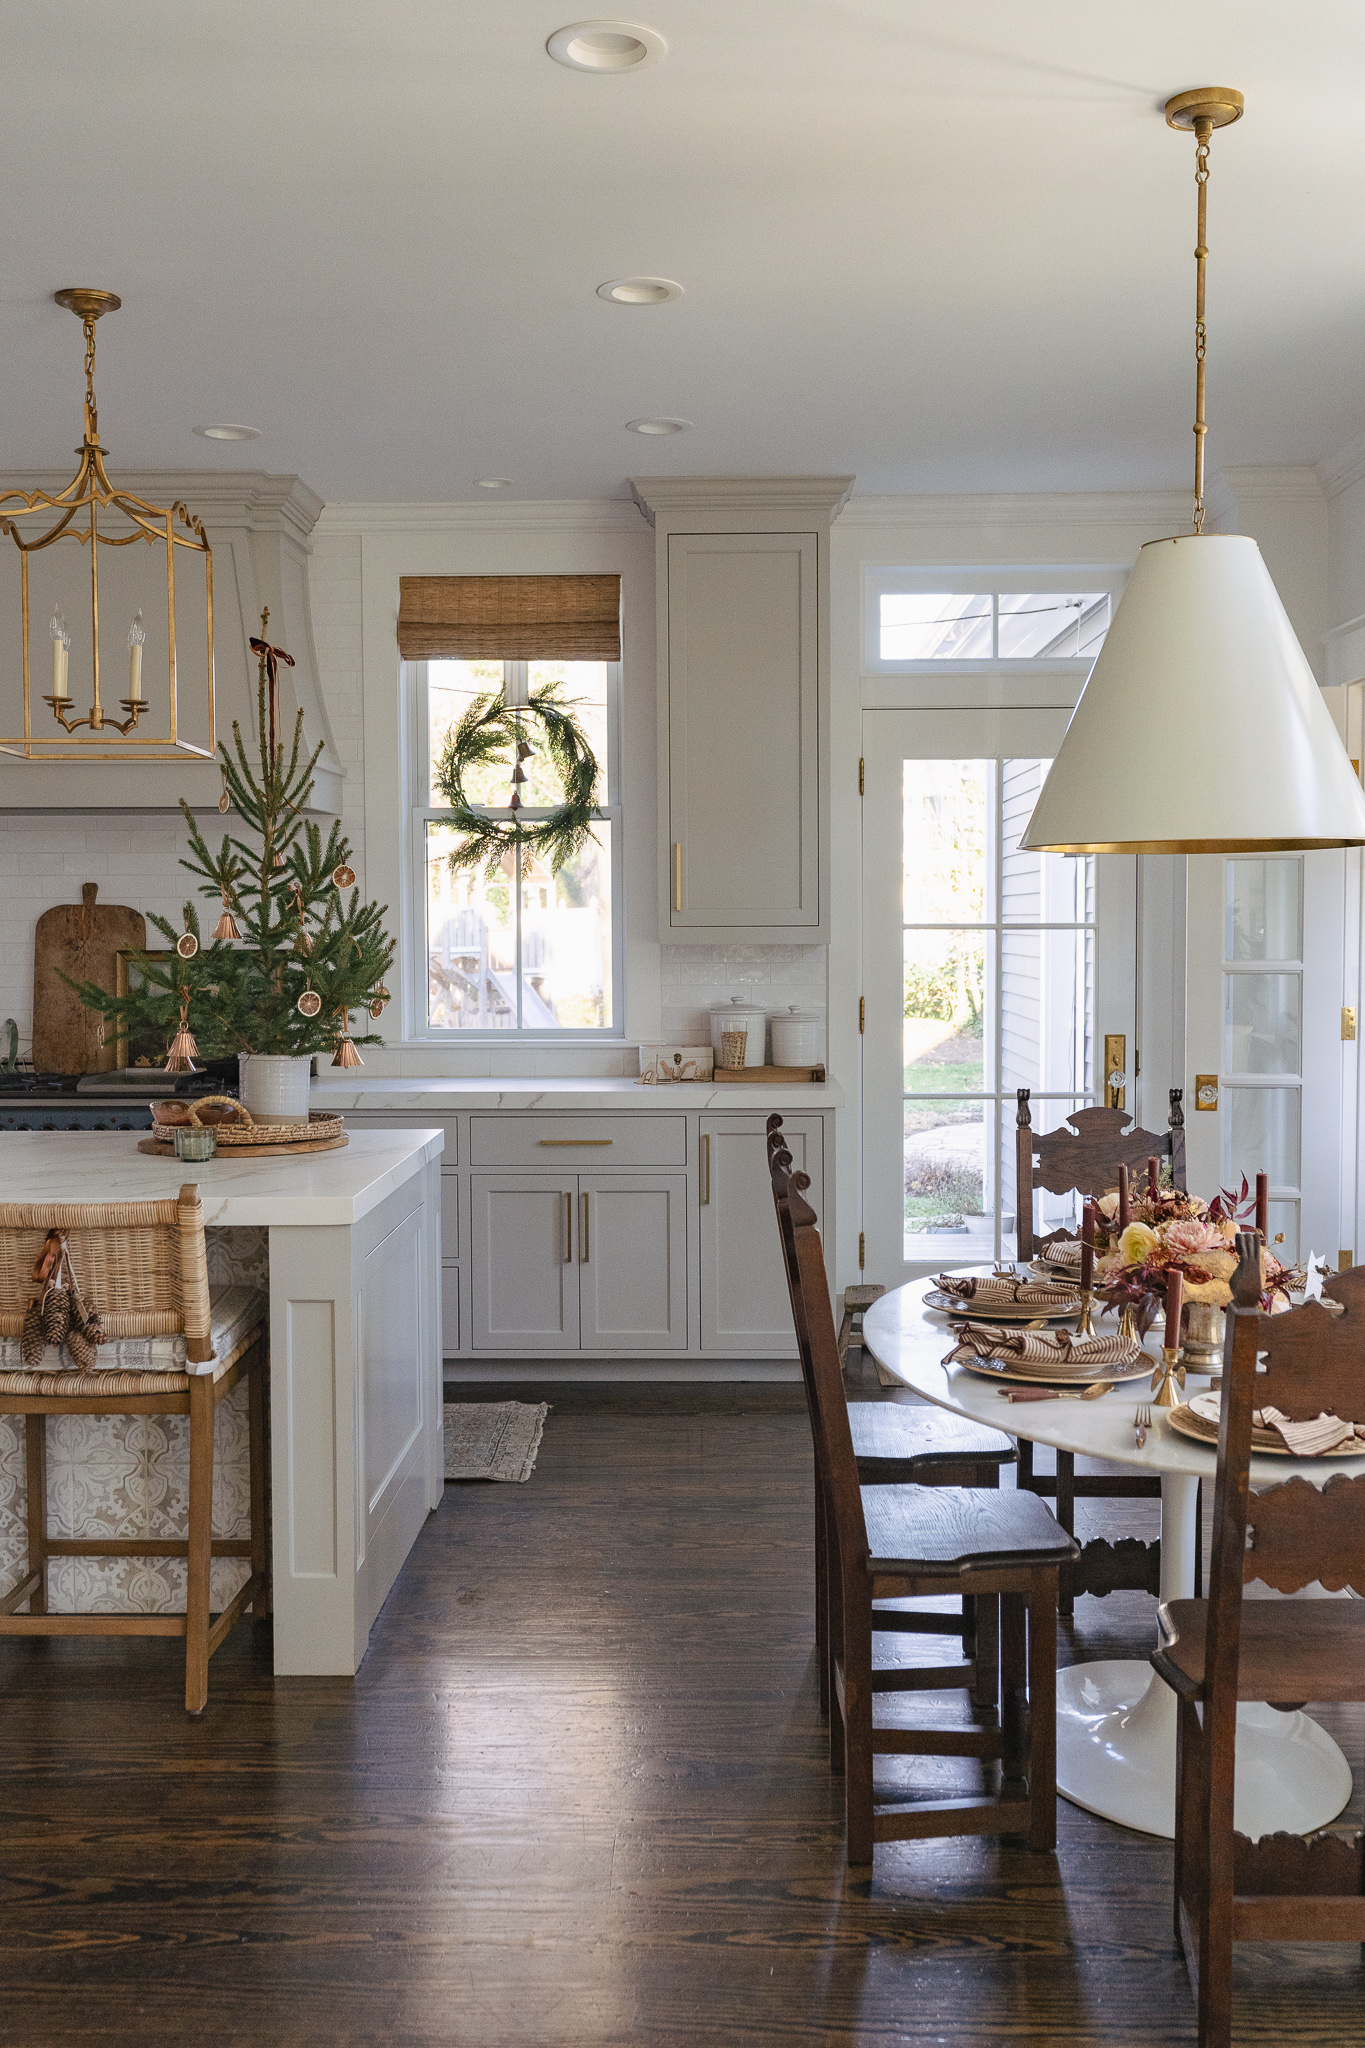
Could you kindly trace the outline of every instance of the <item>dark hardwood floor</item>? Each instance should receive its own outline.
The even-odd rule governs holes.
[[[81,2041],[140,2048],[214,2044],[470,2043],[485,2048],[631,2044],[708,2048],[804,2043],[1113,2044],[1143,2048],[1194,2041],[1189,1993],[1170,1939],[1170,1848],[1061,1806],[1055,1859],[986,1840],[880,1846],[872,1876],[845,1874],[838,1785],[827,1776],[812,1649],[809,1435],[798,1386],[462,1389],[460,1398],[551,1400],[537,1471],[528,1485],[450,1485],[381,1616],[357,1680],[272,1680],[266,1630],[243,1623],[212,1664],[210,1711],[198,1725],[183,1717],[175,1645],[151,1640],[9,1640],[0,1646],[0,2042],[31,2048]],[[1365,1970],[1355,1949],[1239,1951],[1237,2040],[1292,2048],[1365,2039]],[[1150,1600],[1083,1600],[1063,1655],[1144,1654],[1153,1630]],[[1365,1720],[1324,1712],[1356,1768],[1358,1825]],[[1108,1533],[1148,1533],[1155,1509],[1137,1502]],[[914,1695],[886,1701],[888,1714],[915,1713]]]

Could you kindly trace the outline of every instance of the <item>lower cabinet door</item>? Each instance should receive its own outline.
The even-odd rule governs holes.
[[[700,1121],[701,1152],[699,1198],[701,1287],[701,1342],[704,1351],[727,1355],[796,1357],[797,1348],[767,1164],[765,1117],[755,1114],[704,1116]],[[796,1168],[811,1175],[810,1201],[823,1221],[823,1119],[785,1116],[783,1130]]]
[[[685,1173],[619,1172],[607,1176],[579,1175],[578,1257],[581,1349],[632,1352],[686,1350],[687,1343],[687,1182]]]
[[[522,1173],[476,1173],[471,1176],[472,1244],[472,1345],[477,1350],[572,1351],[579,1348],[578,1220],[578,1178]]]

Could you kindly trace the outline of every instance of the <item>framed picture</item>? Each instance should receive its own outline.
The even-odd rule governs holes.
[[[127,1031],[117,1030],[114,1041],[116,1068],[125,1068],[139,1064],[158,1066],[165,1064],[166,1044],[163,1036],[147,1031],[133,1034],[131,1044]],[[115,956],[115,995],[126,996],[140,981],[139,966],[142,961],[169,962],[177,956],[169,949],[160,950],[148,949],[144,952],[121,950]]]

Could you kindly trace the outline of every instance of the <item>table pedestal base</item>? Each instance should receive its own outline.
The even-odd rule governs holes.
[[[1085,1663],[1059,1671],[1057,1685],[1057,1779],[1059,1792],[1075,1805],[1140,1832],[1174,1838],[1176,1725],[1176,1697],[1144,1659]],[[1239,1705],[1236,1756],[1235,1827],[1251,1838],[1279,1831],[1304,1835],[1333,1821],[1350,1799],[1353,1779],[1345,1757],[1326,1731],[1301,1711],[1283,1713],[1260,1703]]]

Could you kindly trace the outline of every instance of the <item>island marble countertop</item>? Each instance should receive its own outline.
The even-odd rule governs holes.
[[[552,1077],[510,1078],[472,1076],[452,1078],[423,1077],[321,1078],[311,1086],[311,1106],[332,1111],[384,1111],[438,1115],[467,1110],[542,1111],[640,1111],[648,1113],[791,1109],[819,1110],[844,1106],[845,1096],[837,1083],[752,1084],[703,1082],[642,1085],[637,1079]]]
[[[444,1132],[439,1130],[354,1130],[346,1147],[334,1151],[235,1159],[226,1148],[205,1163],[139,1153],[137,1132],[29,1132],[0,1134],[0,1200],[27,1203],[174,1200],[183,1184],[197,1184],[207,1226],[352,1225],[443,1152]]]

